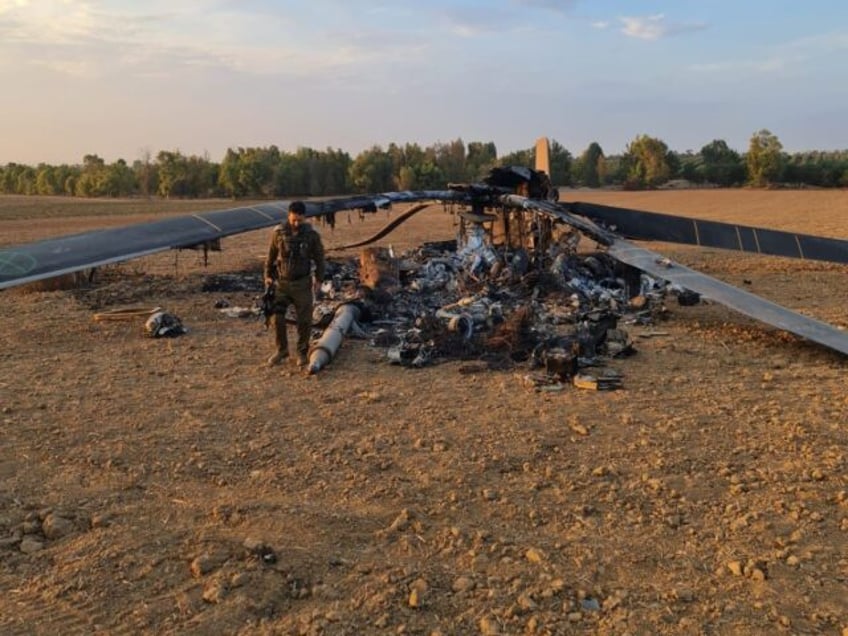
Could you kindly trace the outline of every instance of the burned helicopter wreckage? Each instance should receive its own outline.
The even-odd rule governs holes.
[[[355,329],[374,346],[386,348],[389,362],[409,367],[421,367],[443,359],[478,360],[490,368],[505,368],[525,363],[544,372],[533,376],[536,384],[570,381],[586,387],[585,367],[597,367],[605,360],[634,353],[630,337],[620,324],[649,324],[666,313],[664,301],[668,293],[676,294],[681,304],[697,303],[698,295],[645,274],[601,252],[578,253],[581,233],[572,226],[538,210],[506,205],[498,198],[511,195],[555,202],[557,195],[545,173],[523,167],[494,168],[483,184],[451,185],[453,191],[470,194],[471,205],[448,205],[457,220],[457,241],[429,243],[399,256],[389,248],[363,248],[358,261],[330,262],[331,279],[324,286],[325,301],[316,307],[318,323],[327,329],[311,350],[309,370],[312,374],[329,364],[348,330]],[[614,388],[620,385],[616,374],[605,371],[604,382],[588,382],[594,388]],[[358,248],[373,241],[369,240],[354,245]],[[338,311],[328,308],[340,302]]]
[[[474,317],[485,314],[493,334],[513,317],[554,304],[558,313],[593,293],[594,287],[573,273],[590,270],[603,291],[597,294],[599,298],[611,297],[621,321],[645,298],[653,283],[646,283],[643,274],[678,291],[679,301],[693,303],[699,296],[848,356],[848,335],[831,325],[793,311],[663,257],[631,241],[654,240],[752,253],[848,264],[848,240],[767,229],[586,203],[560,201],[549,179],[547,139],[537,141],[535,170],[523,167],[498,167],[482,183],[454,185],[445,190],[389,192],[306,202],[306,216],[318,218],[332,225],[338,212],[358,210],[362,215],[399,204],[413,205],[370,241],[345,247],[363,246],[381,238],[414,214],[437,202],[458,213],[460,242],[454,254],[437,256],[447,272],[461,271],[454,295],[429,309],[453,313],[444,321],[455,326],[454,334],[469,334],[469,314],[476,334],[483,332],[483,322],[474,322]],[[117,263],[171,249],[216,249],[223,237],[275,226],[285,214],[288,200],[198,213],[0,248],[0,290]],[[593,261],[568,248],[576,233],[594,242],[599,250]],[[604,323],[591,343],[597,349],[615,331],[610,324]],[[522,311],[504,311],[503,299],[523,299]],[[576,322],[590,324],[594,315],[584,303]],[[418,286],[434,286],[421,263]],[[500,335],[516,351],[519,337]],[[459,310],[465,302],[476,311]],[[411,272],[404,268],[403,277],[412,279]],[[549,284],[559,278],[560,288]],[[485,312],[478,305],[490,303]],[[460,307],[444,308],[458,302]]]
[[[627,301],[627,283],[617,274],[620,267],[605,255],[583,256],[554,249],[558,256],[537,261],[523,249],[516,249],[510,259],[505,249],[459,242],[458,248],[445,243],[427,244],[399,256],[384,248],[365,249],[359,259],[329,264],[332,279],[324,285],[324,299],[316,305],[317,325],[329,325],[311,349],[309,370],[313,373],[328,365],[349,329],[385,351],[389,363],[416,368],[446,360],[479,361],[483,366],[463,365],[462,373],[485,368],[510,368],[526,363],[532,368],[542,368],[552,381],[572,380],[586,366],[594,366],[608,358],[628,355],[634,351],[628,334],[617,326],[623,323],[649,323],[664,313],[665,288],[658,286],[637,302]]]
[[[380,276],[378,252],[363,253],[360,267],[376,269],[363,277],[368,293],[358,300],[361,315],[392,315],[393,332],[385,328],[372,340],[387,347],[390,361],[419,367],[439,358],[479,358],[490,363],[529,360],[557,379],[573,379],[578,386],[587,386],[579,370],[607,358],[630,354],[635,349],[620,324],[651,322],[667,311],[664,300],[671,293],[680,305],[693,305],[704,297],[848,355],[848,336],[834,327],[795,312],[672,261],[622,238],[615,226],[620,222],[629,236],[785,256],[848,263],[848,241],[580,203],[562,204],[545,171],[521,167],[496,167],[481,184],[453,184],[448,192],[430,193],[458,215],[458,238],[455,246],[427,247],[399,258],[387,251],[382,254],[384,278]],[[372,239],[379,238],[427,205],[416,205]],[[589,253],[577,252],[581,236],[594,241],[596,249]],[[597,380],[592,388],[618,384]],[[359,247],[372,241],[364,241],[348,247]],[[324,364],[333,357],[325,351]]]

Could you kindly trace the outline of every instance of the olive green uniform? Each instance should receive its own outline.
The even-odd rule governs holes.
[[[273,320],[277,350],[284,357],[288,355],[288,347],[285,314],[289,305],[293,304],[295,308],[298,338],[297,351],[300,356],[307,356],[311,331],[313,305],[312,284],[312,263],[315,265],[314,279],[319,283],[323,281],[325,270],[324,250],[319,234],[307,223],[301,223],[296,233],[288,223],[284,223],[273,230],[264,269],[264,277],[276,279]]]

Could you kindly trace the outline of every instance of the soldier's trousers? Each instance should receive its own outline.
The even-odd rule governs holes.
[[[277,350],[286,354],[288,353],[288,345],[285,315],[289,305],[293,305],[295,309],[298,339],[296,349],[298,354],[307,354],[311,332],[313,306],[312,283],[312,277],[308,276],[294,281],[278,280],[274,300],[274,317],[275,339]]]

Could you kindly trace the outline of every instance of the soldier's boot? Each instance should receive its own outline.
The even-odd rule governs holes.
[[[288,353],[286,352],[277,351],[268,358],[267,362],[267,366],[271,367],[279,364],[288,358]]]
[[[268,366],[274,366],[281,363],[288,358],[287,327],[284,316],[276,313],[273,318],[275,333],[275,339],[276,349],[275,353],[270,356],[267,361]]]
[[[297,366],[301,368],[305,367],[308,363],[308,358],[306,353],[304,352],[299,352],[298,355],[297,362]]]

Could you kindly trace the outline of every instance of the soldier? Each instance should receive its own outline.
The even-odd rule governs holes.
[[[294,201],[289,205],[287,222],[276,227],[273,231],[264,268],[265,285],[269,285],[276,281],[273,317],[276,351],[268,360],[268,366],[273,366],[288,358],[287,328],[285,316],[289,303],[295,306],[298,338],[297,345],[297,364],[301,367],[306,366],[312,319],[313,297],[323,280],[325,272],[324,250],[319,234],[305,220],[305,204],[301,201]],[[312,267],[314,263],[314,282]]]

